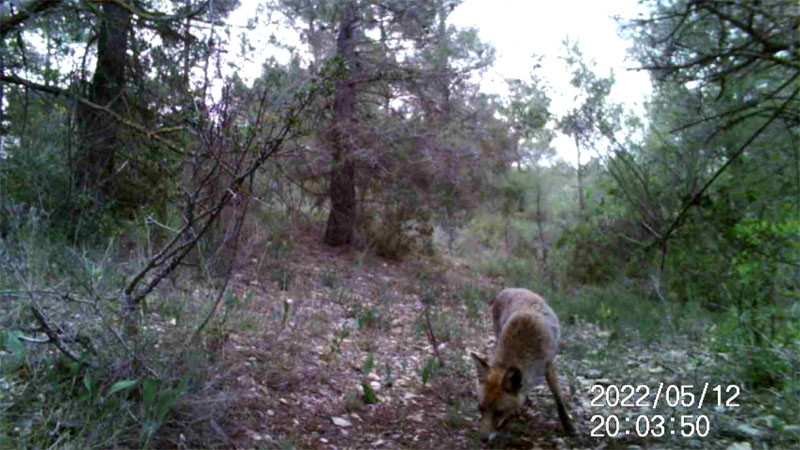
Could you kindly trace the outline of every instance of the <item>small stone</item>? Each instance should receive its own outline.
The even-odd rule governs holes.
[[[738,442],[740,443],[735,443],[727,447],[726,450],[752,450],[752,449],[751,445],[747,442]]]
[[[274,440],[270,434],[266,433],[253,433],[251,437],[255,441],[262,441],[273,442]]]
[[[340,427],[348,427],[352,426],[352,424],[349,420],[339,417],[337,417],[333,416],[332,418],[331,416],[331,421],[336,425]]]
[[[755,428],[749,425],[745,424],[740,424],[742,425],[737,426],[736,431],[745,437],[760,437],[763,433],[762,431]]]
[[[420,423],[422,423],[424,420],[422,416],[422,413],[417,413],[419,414],[411,415],[407,418],[409,419]]]

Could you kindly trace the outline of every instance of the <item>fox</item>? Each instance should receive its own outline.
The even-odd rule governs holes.
[[[481,435],[484,440],[493,440],[498,432],[521,408],[528,392],[544,378],[554,398],[561,424],[568,435],[574,434],[574,428],[562,398],[556,371],[556,356],[559,350],[560,326],[557,316],[542,297],[527,289],[510,288],[502,290],[490,306],[494,332],[496,339],[493,355],[490,363],[476,353],[471,352],[477,371],[477,385]]]

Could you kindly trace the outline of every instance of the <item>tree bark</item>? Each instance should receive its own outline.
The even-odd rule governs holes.
[[[325,236],[325,243],[336,247],[351,244],[356,217],[355,164],[352,158],[351,142],[354,130],[357,89],[352,74],[356,56],[355,52],[356,36],[358,18],[356,1],[349,1],[343,12],[337,39],[337,55],[345,64],[347,73],[336,84],[333,123],[328,139],[333,155],[330,183],[331,210],[329,214]]]
[[[113,198],[115,188],[114,173],[116,150],[119,145],[120,123],[102,111],[94,110],[84,106],[79,111],[80,128],[82,136],[82,145],[73,167],[79,189],[91,196],[95,207],[103,206],[109,198]],[[89,97],[91,101],[118,113],[122,110],[124,92],[126,85],[126,76],[128,41],[128,35],[131,23],[131,15],[128,10],[113,2],[101,3],[100,30],[98,37],[96,67],[90,87]]]
[[[579,210],[582,214],[586,209],[584,191],[583,172],[580,158],[581,154],[578,135],[576,132],[575,137],[575,141],[577,152],[577,180],[578,184],[579,204]]]

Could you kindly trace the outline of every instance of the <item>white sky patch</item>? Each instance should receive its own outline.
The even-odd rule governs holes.
[[[270,43],[270,38],[273,34],[279,43],[285,45],[294,46],[303,52],[307,51],[299,36],[284,23],[285,18],[279,12],[273,12],[270,17],[269,12],[265,12],[259,1],[247,0],[242,0],[240,7],[230,13],[226,23],[232,26],[230,48],[238,66],[236,70],[241,78],[247,83],[251,83],[261,75],[263,65],[267,58],[274,57],[283,65],[289,62],[291,54],[288,50],[279,48]],[[241,36],[244,34],[254,50],[243,55],[240,46]],[[249,21],[253,22],[254,28],[247,29]],[[224,72],[233,72],[230,67]]]
[[[559,117],[577,105],[574,101],[576,91],[569,83],[571,77],[561,56],[566,55],[562,42],[568,36],[572,42],[577,40],[587,62],[593,59],[598,63],[595,69],[598,76],[607,77],[613,67],[616,83],[611,94],[611,100],[622,104],[643,116],[643,103],[651,91],[649,76],[646,72],[628,71],[639,64],[626,56],[629,43],[618,36],[614,14],[633,19],[643,8],[634,0],[467,0],[451,15],[451,23],[459,27],[477,27],[482,40],[494,44],[497,54],[496,64],[483,77],[481,91],[503,95],[507,94],[505,79],[516,78],[528,81],[534,64],[533,54],[544,56],[537,73],[550,88],[551,112]],[[574,165],[577,160],[573,140],[559,133],[553,144],[561,157]]]

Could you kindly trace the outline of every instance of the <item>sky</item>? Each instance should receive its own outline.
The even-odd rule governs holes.
[[[541,55],[544,59],[537,73],[550,88],[551,112],[559,117],[576,105],[574,99],[576,92],[569,83],[570,76],[564,62],[559,57],[565,54],[562,43],[566,37],[578,41],[585,58],[597,61],[596,71],[599,76],[608,76],[613,67],[616,83],[611,95],[612,101],[624,103],[625,107],[641,114],[643,102],[651,90],[648,73],[628,70],[636,66],[636,62],[628,59],[626,51],[631,44],[618,36],[614,15],[632,18],[640,11],[637,0],[465,0],[449,17],[454,26],[478,28],[481,41],[492,43],[496,50],[495,66],[485,73],[481,82],[481,90],[488,93],[506,94],[504,79],[515,78],[528,80],[534,63],[533,54]],[[256,15],[257,0],[242,0],[242,6],[230,16],[228,23],[242,25]],[[561,158],[575,165],[576,153],[572,140],[559,133],[553,144]],[[263,54],[256,50],[254,60],[244,66],[241,75],[246,79],[255,79],[260,73]],[[266,44],[267,33],[248,33],[256,48]],[[295,46],[300,44],[295,37]]]
[[[597,61],[596,72],[599,76],[608,76],[613,67],[616,83],[611,94],[612,101],[624,103],[627,108],[643,114],[643,102],[650,92],[649,76],[646,72],[626,70],[637,66],[636,62],[627,58],[627,49],[631,43],[620,38],[617,33],[617,23],[611,18],[615,15],[632,18],[640,11],[636,0],[466,0],[452,13],[451,20],[457,27],[478,27],[481,40],[494,44],[497,54],[495,66],[483,78],[481,88],[484,92],[506,94],[504,78],[529,79],[534,60],[531,55],[538,54],[544,58],[537,73],[550,88],[551,112],[559,117],[575,106],[574,98],[576,91],[569,83],[570,76],[564,61],[558,58],[565,54],[562,42],[566,37],[579,41],[584,57]],[[576,151],[571,139],[559,133],[553,144],[561,158],[575,165]]]

